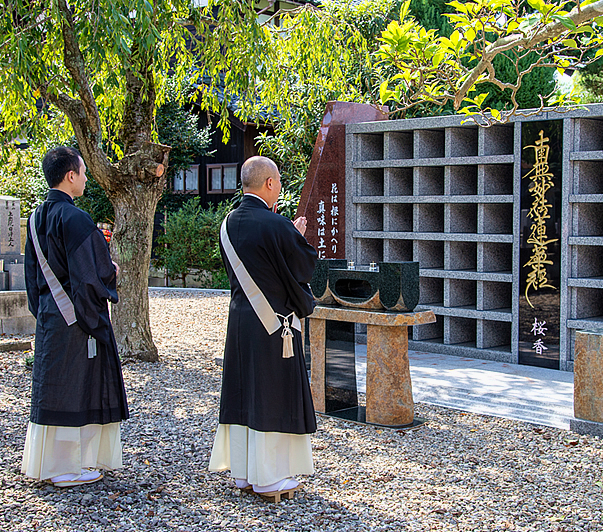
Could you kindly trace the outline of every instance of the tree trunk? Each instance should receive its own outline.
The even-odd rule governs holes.
[[[155,183],[147,187],[133,179],[131,192],[111,198],[115,211],[115,224],[111,247],[112,253],[120,268],[118,278],[119,303],[112,306],[112,320],[120,356],[125,360],[138,360],[154,362],[158,360],[158,352],[151,335],[149,315],[148,278],[152,246],[152,234],[156,207],[163,187]]]

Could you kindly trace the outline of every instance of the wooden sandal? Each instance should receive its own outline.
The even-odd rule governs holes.
[[[254,491],[255,494],[270,502],[278,503],[281,502],[282,498],[289,499],[293,499],[294,495],[297,490],[301,489],[302,485],[298,484],[296,487],[286,490],[277,490],[266,492],[258,492]],[[283,486],[292,479],[285,479],[281,485]]]

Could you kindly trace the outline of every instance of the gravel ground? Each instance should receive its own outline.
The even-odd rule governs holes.
[[[24,367],[24,352],[0,353],[1,380],[0,385],[0,530],[122,531],[129,530],[298,530],[521,531],[603,531],[603,443],[598,438],[523,423],[417,404],[417,414],[429,421],[415,431],[379,430],[320,416],[313,440],[316,474],[305,480],[305,488],[291,501],[272,504],[233,489],[229,476],[206,471],[217,421],[221,373],[213,358],[222,353],[229,297],[186,292],[153,291],[150,296],[153,334],[161,354],[160,364],[133,363],[123,367],[132,418],[122,426],[125,469],[106,473],[103,482],[64,490],[25,478],[19,472],[28,412],[30,372]]]

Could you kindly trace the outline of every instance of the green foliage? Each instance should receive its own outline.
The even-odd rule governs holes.
[[[176,173],[185,169],[198,157],[212,154],[207,149],[211,142],[211,134],[210,127],[204,128],[199,128],[199,116],[190,109],[182,104],[182,98],[189,99],[192,90],[189,85],[178,87],[174,80],[168,79],[165,102],[158,107],[156,115],[156,124],[159,142],[172,147],[167,175],[169,181]]]
[[[283,17],[282,33],[275,33],[275,49],[279,51],[268,68],[268,81],[259,87],[258,100],[260,104],[273,106],[278,112],[272,116],[273,134],[263,133],[256,138],[260,153],[271,158],[279,165],[283,187],[278,203],[279,213],[292,218],[295,213],[312,155],[315,142],[327,102],[333,100],[372,102],[377,101],[378,87],[374,82],[371,53],[378,48],[377,37],[392,19],[398,16],[401,0],[364,1],[357,5],[341,2],[324,2],[319,10],[299,10]],[[291,28],[291,35],[284,33]]]
[[[92,218],[95,223],[114,223],[114,210],[112,205],[105,192],[95,179],[88,175],[88,180],[84,192],[82,196],[74,199],[74,202],[77,207],[87,212]]]
[[[400,15],[400,21],[393,21],[382,34],[377,67],[383,78],[380,88],[380,98],[383,103],[392,103],[403,109],[409,109],[429,102],[438,106],[454,103],[454,108],[467,115],[481,114],[488,122],[502,120],[525,107],[541,106],[540,95],[545,100],[553,91],[551,67],[562,73],[565,69],[577,67],[588,52],[603,44],[602,29],[603,17],[599,17],[599,11],[588,1],[570,11],[566,11],[567,3],[548,3],[542,0],[531,0],[526,4],[512,0],[473,0],[462,2],[454,0],[448,4],[454,11],[446,15],[453,29],[452,33],[421,25],[410,13],[410,2],[405,2]],[[555,101],[554,105],[560,105],[572,100],[568,98]],[[485,111],[491,111],[491,118],[484,116]],[[508,109],[504,114],[498,111],[503,108]],[[538,77],[534,71],[544,71]]]
[[[22,149],[13,146],[9,151],[10,155],[6,164],[0,166],[0,194],[20,198],[20,205],[21,217],[28,217],[33,211],[45,198],[48,186],[43,174],[41,163],[43,155],[37,145]]]
[[[599,103],[603,102],[603,59],[599,59],[577,72],[577,79],[578,93],[583,103]]]
[[[219,231],[221,223],[231,209],[231,205],[227,201],[203,210],[199,203],[199,196],[188,200],[179,211],[169,214],[163,225],[165,233],[159,237],[155,252],[158,257],[156,263],[158,268],[166,268],[169,276],[174,279],[181,278],[186,288],[186,278],[192,270],[214,272],[220,270],[222,266],[219,244]]]
[[[159,142],[172,147],[167,174],[169,182],[176,173],[185,169],[198,157],[211,154],[207,149],[211,141],[211,136],[209,128],[198,128],[199,116],[179,102],[180,95],[176,91],[173,81],[168,80],[168,89],[166,93],[166,100],[157,110],[156,118]],[[114,212],[112,204],[101,186],[95,181],[93,177],[89,177],[84,194],[81,198],[76,198],[75,202],[77,206],[90,214],[96,223],[103,222],[114,223]],[[158,210],[172,212],[179,210],[191,196],[187,194],[175,194],[166,188],[158,205]]]

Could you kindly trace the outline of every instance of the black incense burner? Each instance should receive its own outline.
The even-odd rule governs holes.
[[[352,269],[348,267],[348,261],[341,259],[320,259],[317,264],[311,283],[311,287],[314,297],[320,305],[338,305],[360,309],[384,309],[394,311],[413,311],[419,300],[419,262],[382,262],[369,266],[357,266]]]

